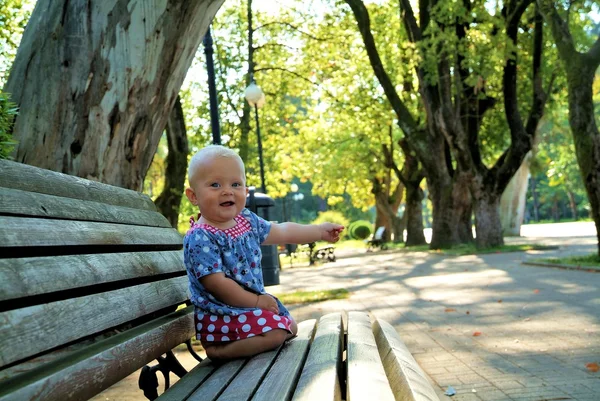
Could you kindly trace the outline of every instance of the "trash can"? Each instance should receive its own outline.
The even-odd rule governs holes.
[[[279,276],[280,266],[277,245],[262,245],[261,250],[262,256],[261,261],[264,284],[266,286],[273,285],[277,285],[280,283]],[[275,205],[274,200],[267,195],[259,192],[256,192],[254,187],[250,187],[246,202],[246,207],[258,215],[266,220],[269,220],[267,209]]]

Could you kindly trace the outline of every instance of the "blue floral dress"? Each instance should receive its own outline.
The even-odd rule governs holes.
[[[235,218],[236,223],[234,227],[224,230],[205,224],[194,222],[184,238],[184,260],[189,280],[190,299],[195,308],[196,339],[211,342],[232,341],[247,338],[276,329],[283,329],[291,332],[292,319],[289,312],[281,302],[275,298],[279,308],[279,314],[257,308],[243,308],[227,305],[216,298],[205,289],[199,279],[205,276],[220,272],[237,283],[246,290],[255,294],[266,294],[262,274],[260,245],[268,237],[271,227],[271,223],[261,218],[246,208]]]

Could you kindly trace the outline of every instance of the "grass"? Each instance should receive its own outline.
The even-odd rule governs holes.
[[[600,270],[600,258],[596,252],[592,254],[559,258],[532,259],[531,261],[535,262],[552,264],[559,265],[574,266],[590,268],[594,270]]]
[[[410,252],[428,252],[442,255],[453,256],[459,256],[477,254],[505,253],[510,252],[517,252],[533,250],[541,250],[554,249],[557,247],[532,244],[512,244],[488,248],[478,249],[475,244],[462,244],[450,249],[431,250],[428,245],[424,245],[409,247],[405,247],[404,244],[398,244],[388,243],[387,245],[389,249],[395,249]]]
[[[350,293],[344,288],[314,291],[296,291],[292,293],[280,294],[273,294],[285,305],[319,302],[335,299],[345,299],[349,297]]]

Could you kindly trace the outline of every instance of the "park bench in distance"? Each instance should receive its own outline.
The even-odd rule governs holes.
[[[367,245],[367,252],[369,252],[373,251],[378,247],[382,250],[386,250],[387,246],[384,241],[383,236],[385,231],[385,227],[381,226],[382,227],[378,227],[375,233],[371,239],[366,241]]]
[[[156,209],[149,197],[140,193],[0,159],[0,401],[49,400],[87,400],[158,357],[168,363],[179,376],[186,373],[173,356],[170,350],[194,336],[193,308],[188,306],[187,279],[182,258],[182,237]],[[202,394],[204,400],[223,399],[285,400],[345,399],[360,400],[412,399],[427,400],[436,399],[435,392],[393,328],[381,320],[370,320],[367,314],[351,312],[344,326],[340,314],[326,315],[318,321],[299,322],[299,336],[275,351],[217,366],[208,360],[203,361],[161,396],[160,400],[182,400]],[[145,368],[144,382],[151,382],[149,369]],[[145,392],[153,398],[157,389],[150,387]]]

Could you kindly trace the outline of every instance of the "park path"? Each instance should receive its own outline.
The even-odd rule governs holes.
[[[507,242],[532,242],[560,246],[555,250],[449,257],[426,253],[379,253],[347,258],[315,268],[295,268],[282,271],[280,286],[268,288],[274,293],[331,288],[345,288],[351,292],[349,299],[325,302],[289,308],[296,319],[317,318],[326,313],[342,310],[358,310],[369,311],[393,324],[417,360],[436,385],[442,400],[600,400],[600,372],[592,372],[585,366],[591,363],[600,364],[600,273],[529,266],[520,263],[528,258],[592,252],[596,249],[595,236],[561,238],[517,238]],[[458,393],[451,398],[442,394],[451,385]]]

